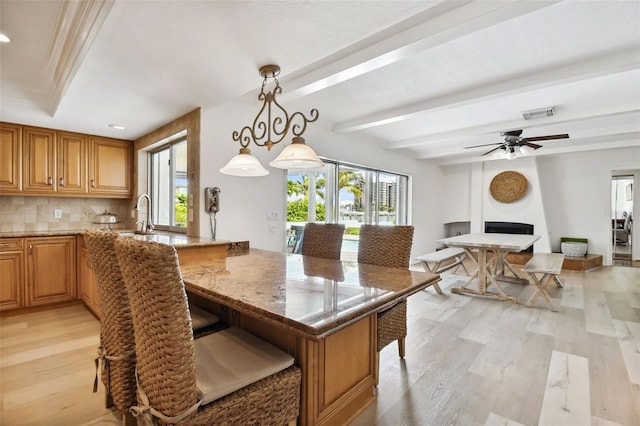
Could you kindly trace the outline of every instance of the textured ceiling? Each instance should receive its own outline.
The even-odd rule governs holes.
[[[0,45],[0,116],[2,120],[133,139],[197,107],[209,108],[232,99],[255,95],[260,79],[256,70],[261,64],[276,63],[282,67],[283,103],[300,111],[318,107],[322,121],[339,133],[365,134],[374,143],[420,158],[431,158],[440,163],[478,161],[485,148],[464,149],[470,145],[500,142],[500,131],[524,128],[523,136],[569,133],[569,140],[543,142],[536,154],[541,155],[585,149],[606,149],[640,144],[640,2],[636,1],[287,1],[10,1],[0,0],[0,30],[12,37],[12,43]],[[523,120],[521,111],[556,106],[555,117]],[[127,130],[119,133],[107,127],[110,122],[125,125]]]

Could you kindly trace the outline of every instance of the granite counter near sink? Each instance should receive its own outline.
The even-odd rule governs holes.
[[[193,255],[197,252],[214,250],[221,253],[215,257],[220,257],[222,251],[225,251],[225,257],[248,254],[249,250],[249,241],[240,241],[234,242],[227,240],[212,240],[208,238],[195,237],[180,233],[161,231],[156,231],[150,234],[136,234],[130,229],[115,229],[112,231],[120,233],[124,237],[130,237],[142,240],[153,241],[166,244],[173,245],[179,253],[182,252],[182,256],[181,261],[195,262],[199,256],[194,259]],[[21,238],[44,237],[67,236],[81,236],[86,229],[71,229],[66,230],[27,231],[19,232],[0,232],[0,238]],[[206,247],[210,248],[205,250]]]

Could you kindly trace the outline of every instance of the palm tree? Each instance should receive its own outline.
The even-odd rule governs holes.
[[[344,189],[353,194],[354,198],[354,210],[362,210],[362,205],[361,198],[364,186],[365,185],[364,178],[361,174],[353,170],[345,170],[339,172],[338,177],[338,187],[339,191]]]
[[[306,199],[308,196],[309,184],[309,180],[308,176],[303,176],[301,181],[297,181],[287,180],[287,194],[289,197],[303,195]],[[324,196],[325,178],[317,178],[315,186],[316,192],[316,196],[324,201]]]

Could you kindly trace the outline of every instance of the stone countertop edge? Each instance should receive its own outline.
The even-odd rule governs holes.
[[[178,246],[201,246],[224,245],[228,245],[233,242],[229,240],[212,240],[205,238],[188,236],[185,234],[162,231],[158,231],[148,235],[134,234],[133,230],[119,229],[115,229],[112,231],[124,234],[123,236],[153,241],[163,242]],[[82,235],[87,229],[77,229],[73,230],[57,230],[35,231],[0,232],[0,238],[18,238],[41,237],[70,236]]]

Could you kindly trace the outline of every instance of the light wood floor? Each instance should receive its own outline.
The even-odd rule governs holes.
[[[550,312],[539,297],[537,307],[527,308],[522,305],[533,291],[532,286],[504,284],[505,292],[518,298],[519,304],[450,293],[449,289],[462,283],[464,276],[446,272],[441,286],[446,294],[440,295],[429,289],[409,298],[408,313],[409,334],[406,340],[406,360],[398,359],[396,344],[389,345],[381,352],[381,375],[377,399],[353,421],[353,425],[640,425],[640,268],[604,267],[588,272],[563,271],[564,290],[551,286],[550,293],[560,312]],[[119,416],[104,408],[103,386],[95,395],[92,390],[99,324],[82,306],[0,320],[0,383],[1,397],[0,422],[3,426],[24,425],[116,425]]]

